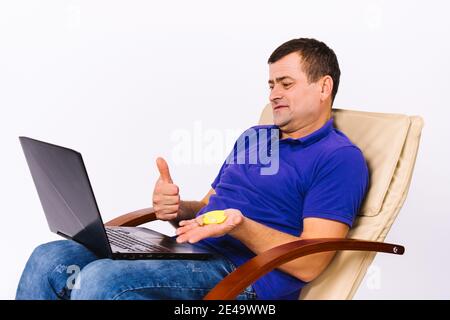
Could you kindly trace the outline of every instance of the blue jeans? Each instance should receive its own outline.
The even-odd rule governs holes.
[[[201,299],[219,282],[236,268],[227,258],[217,254],[207,260],[122,260],[100,259],[94,254],[83,246],[73,241],[66,240],[52,242],[38,246],[34,251],[28,261],[19,283],[15,299],[80,299],[85,300],[98,299],[104,300],[175,299]],[[249,300],[256,299],[256,294],[251,285],[236,298],[242,300]]]

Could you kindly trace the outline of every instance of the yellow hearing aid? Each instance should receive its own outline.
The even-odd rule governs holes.
[[[208,212],[203,215],[203,221],[202,219],[203,224],[207,225],[208,224],[218,224],[222,223],[226,220],[227,216],[225,215],[224,210],[214,210]]]

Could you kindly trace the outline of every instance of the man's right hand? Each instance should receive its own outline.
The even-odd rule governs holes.
[[[155,212],[157,219],[162,220],[173,220],[177,218],[180,206],[180,202],[179,187],[173,183],[170,174],[167,162],[162,158],[158,157],[156,161],[157,167],[159,171],[160,176],[156,182],[153,194],[153,208]]]

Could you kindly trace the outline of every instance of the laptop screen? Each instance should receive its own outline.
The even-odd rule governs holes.
[[[112,255],[103,224],[82,158],[81,154],[73,150],[44,142],[25,137],[19,137],[34,182],[51,231],[83,244],[101,257],[109,257]]]

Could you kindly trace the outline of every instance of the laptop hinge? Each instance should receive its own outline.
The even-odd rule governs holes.
[[[71,239],[73,238],[60,231],[56,231],[56,235],[57,234],[69,240],[73,240]]]

